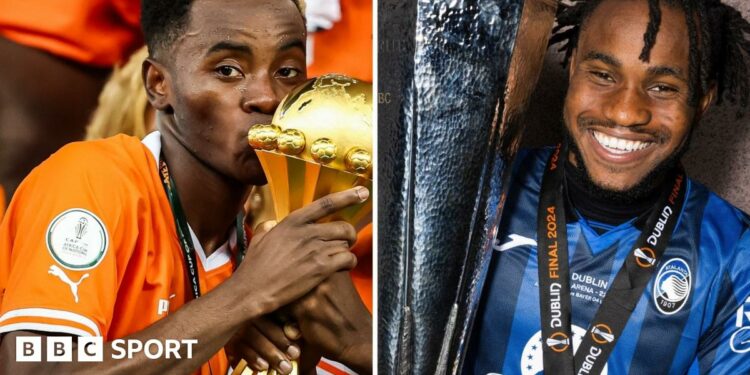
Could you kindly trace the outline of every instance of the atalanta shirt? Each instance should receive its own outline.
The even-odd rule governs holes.
[[[688,179],[685,202],[668,246],[608,360],[602,374],[747,374],[750,370],[750,238],[747,216],[695,181]],[[542,340],[541,332],[537,251],[537,214],[542,176],[552,149],[520,152],[513,166],[511,184],[470,339],[463,372],[469,374],[535,375],[543,373]],[[573,345],[576,350],[610,285],[640,234],[639,223],[634,219],[614,227],[567,215]]]

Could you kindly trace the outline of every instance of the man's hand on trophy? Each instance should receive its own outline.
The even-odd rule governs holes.
[[[251,321],[235,334],[226,346],[230,363],[236,363],[243,358],[254,371],[259,372],[271,369],[285,375],[292,371],[292,361],[300,359],[300,344],[297,340],[301,339],[301,334],[293,325],[283,326],[268,316]]]
[[[290,311],[298,323],[305,341],[304,352],[310,351],[312,346],[326,358],[341,362],[361,374],[372,373],[372,317],[359,296],[348,272],[336,272],[309,293],[299,300],[290,305]]]
[[[243,261],[235,274],[244,287],[252,290],[259,297],[247,302],[249,308],[261,307],[264,312],[271,312],[301,297],[334,273],[338,271],[352,269],[356,264],[356,256],[348,250],[356,240],[356,232],[350,224],[341,221],[325,223],[316,223],[320,219],[347,207],[365,201],[369,196],[369,191],[361,186],[328,195],[291,213],[267,232],[253,238]]]

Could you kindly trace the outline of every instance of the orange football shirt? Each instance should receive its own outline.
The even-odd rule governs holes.
[[[0,227],[0,332],[23,330],[66,333],[81,336],[102,336],[106,342],[140,331],[177,309],[192,298],[185,277],[185,268],[171,209],[158,175],[155,155],[138,138],[119,135],[105,140],[72,143],[64,147],[30,173],[15,193]],[[232,274],[234,258],[228,243],[206,259],[195,236],[201,290],[206,293]],[[227,358],[222,348],[197,374],[226,374],[228,367]]]
[[[73,143],[64,147],[30,173],[17,190],[6,212],[6,219],[0,226],[0,333],[21,330],[66,333],[79,336],[102,336],[107,342],[140,331],[180,307],[192,298],[185,275],[184,260],[177,236],[172,212],[158,175],[156,157],[160,151],[159,133],[152,133],[142,142],[136,138],[120,135],[103,140]],[[234,266],[235,238],[206,258],[197,238],[191,233],[196,248],[201,291],[205,293],[230,277]],[[359,264],[352,274],[355,285],[367,307],[372,311],[372,225],[360,232],[353,250],[359,257]],[[226,374],[229,365],[222,348],[197,374]],[[324,360],[318,369],[335,374],[352,373],[341,364]]]
[[[372,224],[367,224],[358,234],[357,240],[351,251],[357,256],[357,267],[350,272],[353,282],[362,300],[372,314],[372,262],[373,258],[372,249]]]
[[[143,42],[140,26],[140,0],[35,0],[31,1],[9,0],[0,0],[0,36],[20,44],[45,51],[57,56],[88,65],[103,67],[110,67],[130,56]]]
[[[0,187],[0,222],[2,222],[4,212],[6,207],[5,200],[5,193],[3,188],[1,184]]]

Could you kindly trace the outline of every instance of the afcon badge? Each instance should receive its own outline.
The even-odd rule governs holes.
[[[661,267],[655,279],[653,289],[653,296],[654,302],[658,310],[664,314],[669,315],[677,313],[686,303],[691,291],[691,269],[683,259],[675,258],[664,263]]]
[[[102,221],[95,215],[89,211],[79,208],[64,211],[52,220],[47,230],[46,239],[47,247],[52,257],[62,266],[71,270],[86,270],[96,267],[102,260],[107,250],[108,244],[108,234]]]

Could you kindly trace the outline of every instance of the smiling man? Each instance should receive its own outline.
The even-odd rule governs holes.
[[[141,140],[124,136],[68,145],[34,170],[16,191],[0,229],[0,374],[57,373],[179,373],[226,374],[229,366],[223,347],[235,334],[285,305],[318,306],[314,319],[300,324],[305,341],[314,346],[316,337],[337,337],[320,346],[321,354],[342,353],[340,360],[360,367],[370,359],[366,324],[353,326],[350,319],[330,319],[330,304],[354,296],[329,293],[351,287],[351,279],[327,276],[354,266],[357,258],[348,250],[357,236],[352,226],[344,222],[316,223],[318,219],[369,198],[368,189],[356,188],[327,196],[293,213],[276,226],[246,242],[242,208],[250,185],[266,183],[260,163],[245,139],[249,128],[255,123],[268,123],[280,100],[296,85],[306,80],[303,19],[298,2],[290,0],[176,0],[172,1],[144,0],[141,20],[150,54],[142,69],[150,104],[158,111],[158,131]],[[92,336],[103,338],[99,361],[78,362],[79,355],[96,353],[89,345],[76,347],[80,339]],[[56,340],[74,349],[68,361],[44,350]],[[266,365],[288,374],[292,367],[287,359]],[[19,362],[19,353],[39,353],[42,357]],[[292,356],[299,355],[299,348],[284,347]],[[22,341],[40,343],[31,351]],[[122,348],[132,349],[122,359]],[[306,335],[305,326],[318,334]],[[358,311],[356,305],[345,312]]]
[[[588,0],[562,6],[552,43],[564,42],[570,83],[564,105],[565,140],[558,148],[521,152],[513,165],[511,185],[463,367],[464,373],[479,374],[662,374],[749,373],[750,325],[745,304],[750,296],[748,217],[684,174],[680,160],[701,117],[714,101],[724,99],[748,106],[748,24],[738,11],[715,0],[678,1],[638,0]]]

